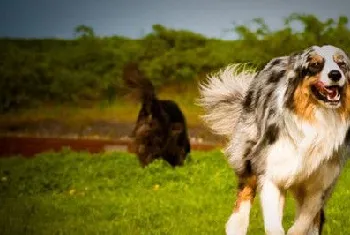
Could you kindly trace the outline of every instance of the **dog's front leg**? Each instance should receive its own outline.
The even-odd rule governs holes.
[[[226,224],[226,235],[246,235],[248,230],[250,215],[250,210],[254,199],[256,194],[257,186],[257,179],[256,175],[251,175],[247,176],[239,176],[238,192],[235,205],[234,210]]]
[[[293,225],[288,231],[287,235],[306,235],[313,224],[313,222],[317,215],[321,210],[324,204],[324,195],[322,191],[318,191],[312,193],[310,192],[306,193],[304,199],[303,197],[303,202],[300,208],[299,215]]]
[[[261,193],[260,191],[261,202],[264,220],[265,232],[268,235],[284,235],[285,233],[282,225],[283,211],[285,199],[285,192],[276,186],[272,181],[268,179],[264,179],[262,184]]]

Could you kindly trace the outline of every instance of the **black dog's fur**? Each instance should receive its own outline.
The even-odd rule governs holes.
[[[174,167],[176,166],[183,165],[185,159],[188,153],[190,153],[190,143],[188,135],[186,121],[182,112],[176,103],[171,100],[159,100],[156,96],[154,88],[150,80],[146,79],[139,69],[137,63],[129,63],[124,68],[123,78],[126,85],[134,91],[142,103],[142,106],[139,112],[136,124],[132,134],[135,139],[135,151],[142,166],[145,167],[155,159],[162,158]]]

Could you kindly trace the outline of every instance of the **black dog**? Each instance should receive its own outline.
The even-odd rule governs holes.
[[[129,63],[124,68],[123,78],[126,85],[134,91],[135,91],[139,99],[142,102],[142,106],[139,112],[137,121],[134,129],[132,135],[135,139],[135,151],[143,168],[155,159],[162,158],[174,167],[177,166],[182,165],[188,153],[190,153],[190,143],[188,135],[185,117],[176,103],[171,100],[159,100],[156,96],[154,88],[150,80],[146,79],[139,69],[137,63]]]

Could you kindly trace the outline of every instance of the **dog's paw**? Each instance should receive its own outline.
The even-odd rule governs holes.
[[[246,235],[249,223],[249,219],[248,217],[248,222],[246,218],[242,217],[242,215],[238,213],[233,213],[230,217],[226,224],[226,235]]]
[[[266,229],[265,234],[268,235],[285,235],[285,232],[283,228],[269,228],[271,229]]]
[[[319,229],[316,225],[315,227],[310,228],[307,234],[308,235],[319,235],[320,233],[319,234]]]
[[[297,226],[293,226],[288,230],[287,235],[305,235],[308,233],[303,229],[297,227]]]

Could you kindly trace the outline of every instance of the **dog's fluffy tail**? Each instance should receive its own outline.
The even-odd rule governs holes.
[[[253,69],[248,69],[244,64],[233,64],[215,74],[209,76],[207,82],[199,85],[200,97],[197,104],[205,109],[205,113],[202,117],[208,126],[217,134],[229,137],[233,133],[235,126],[242,111],[242,103],[251,81],[255,77],[256,73]]]
[[[123,74],[123,78],[125,85],[131,89],[136,95],[140,101],[148,103],[152,101],[157,98],[156,97],[154,87],[151,82],[151,81],[144,77],[144,76],[141,71],[140,71],[137,63],[129,63],[124,66]]]

